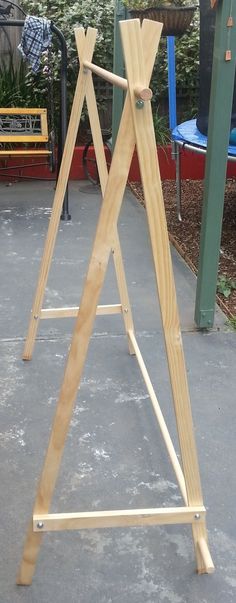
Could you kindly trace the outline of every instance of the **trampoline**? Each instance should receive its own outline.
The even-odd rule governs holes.
[[[209,0],[200,0],[200,40],[199,57],[200,61],[199,72],[199,103],[197,119],[193,119],[177,125],[176,94],[175,37],[167,37],[168,69],[169,122],[172,142],[172,156],[175,160],[176,166],[177,211],[179,220],[181,221],[181,150],[186,149],[195,153],[206,155],[207,147],[207,141],[209,106],[210,98],[213,54],[213,49],[215,30],[215,12],[211,9]],[[228,161],[232,162],[236,160],[236,116],[236,84],[235,82],[231,119],[231,128],[232,140],[228,147]]]
[[[200,132],[197,126],[197,119],[189,120],[178,125],[173,128],[171,136],[172,136],[172,155],[175,159],[176,165],[176,182],[177,198],[176,198],[178,218],[181,222],[181,154],[181,148],[186,149],[199,154],[206,154],[207,148],[207,136]],[[228,147],[228,161],[236,161],[236,146],[230,145]]]
[[[172,132],[172,138],[174,142],[191,150],[197,152],[201,153],[205,153],[207,148],[207,136],[201,133],[197,127],[197,120],[195,119],[184,122],[180,125],[176,126]],[[236,146],[232,145],[229,145],[228,150],[228,159],[232,161],[236,161]]]

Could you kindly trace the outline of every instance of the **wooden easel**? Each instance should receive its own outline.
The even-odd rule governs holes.
[[[151,92],[148,88],[162,27],[160,23],[144,20],[142,28],[138,19],[120,22],[122,41],[126,66],[127,81],[96,66],[91,61],[97,31],[89,28],[86,37],[82,29],[75,31],[80,60],[80,70],[65,149],[55,196],[58,204],[62,201],[68,177],[73,150],[71,146],[74,141],[73,132],[78,129],[78,120],[85,94],[87,99],[89,110],[93,107],[94,99],[91,72],[99,73],[103,77],[127,89],[126,99],[109,174],[105,185],[106,173],[103,182],[104,195],[87,275],[76,322],[48,448],[28,531],[17,584],[31,584],[43,533],[47,531],[141,525],[190,523],[192,527],[198,573],[211,573],[214,568],[208,547],[205,517],[206,512],[203,504],[196,448],[194,438],[190,403],[179,322],[163,200],[150,102]],[[85,362],[98,302],[115,236],[117,241],[116,227],[135,143],[137,149],[146,203],[147,214],[163,325],[181,455],[182,467],[179,462],[136,339],[133,326],[126,328],[131,349],[136,355],[180,488],[185,504],[181,507],[50,514],[49,511],[76,396]],[[100,136],[97,130],[95,146]],[[103,151],[99,146],[97,152]]]

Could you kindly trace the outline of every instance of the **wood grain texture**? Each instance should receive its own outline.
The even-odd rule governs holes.
[[[203,521],[205,514],[205,507],[174,507],[172,508],[128,509],[124,510],[105,511],[74,513],[45,514],[34,515],[33,520],[34,529],[37,533],[43,531],[74,530],[75,529],[94,529],[103,528],[151,525],[186,524],[191,524],[196,522],[196,515],[200,514]],[[38,527],[43,524],[42,528]]]
[[[94,123],[91,115],[95,145],[103,195],[103,200],[79,310],[75,325],[45,460],[34,506],[33,517],[27,536],[19,578],[20,584],[29,584],[32,579],[41,539],[41,530],[74,529],[128,525],[150,525],[156,523],[192,523],[198,573],[212,571],[213,567],[207,543],[205,511],[202,501],[200,480],[187,382],[173,276],[160,179],[150,101],[145,102],[144,108],[137,111],[135,90],[139,85],[143,90],[148,87],[162,28],[161,24],[144,19],[142,30],[138,19],[121,22],[121,34],[127,70],[128,90],[108,178],[100,128],[95,111]],[[118,247],[118,260],[122,261],[117,232],[117,223],[135,143],[137,147],[146,203],[149,227],[167,354],[183,467],[183,476],[179,465],[177,471],[188,506],[181,508],[147,509],[104,511],[89,513],[48,514],[59,470],[65,442],[79,385],[83,371],[100,295],[104,281],[112,246]],[[175,454],[168,439],[169,435],[134,335],[131,315],[126,323],[127,332],[136,355],[168,446],[172,461],[177,467]],[[90,112],[94,109],[93,89],[89,83],[91,75],[82,74],[83,91],[76,89],[79,103],[86,94]],[[129,303],[123,267],[117,270],[122,299]],[[65,151],[64,172],[68,178],[70,154],[66,147]],[[85,50],[86,44],[82,33],[79,37],[79,53]],[[57,204],[62,201],[60,194],[56,190]],[[87,55],[92,47],[92,43],[87,48]],[[71,136],[66,143],[71,144]],[[43,523],[41,528],[36,524]]]
[[[176,453],[165,421],[162,412],[155,392],[153,387],[136,339],[134,333],[130,332],[129,334],[136,356],[145,383],[153,406],[166,447],[181,491],[185,503],[187,506],[187,496],[185,480],[182,469],[181,467]]]
[[[83,63],[84,68],[89,70],[99,76],[103,79],[125,90],[127,90],[128,85],[126,79],[119,76],[101,67],[86,60]]]
[[[145,199],[157,286],[170,376],[182,462],[188,500],[189,505],[199,506],[203,504],[197,453],[194,435],[190,401],[180,327],[172,265],[159,168],[156,147],[156,143],[150,103],[145,103],[142,110],[137,110],[135,101],[134,88],[138,81],[144,86],[148,84],[143,51],[141,32],[137,22],[134,20],[121,22],[121,32],[131,104],[134,129],[141,176]],[[207,541],[206,525],[202,523],[193,528],[193,533],[198,570],[203,572],[205,566],[203,557],[199,553],[197,542],[201,536]],[[133,60],[139,55],[139,60]]]
[[[89,72],[86,93],[86,100],[95,152],[98,171],[102,194],[104,198],[108,177],[108,171],[102,136],[98,111],[92,77],[91,73]],[[112,251],[120,300],[121,302],[125,330],[128,337],[128,330],[134,330],[131,307],[128,292],[122,255],[118,232],[116,223],[114,224],[113,229]],[[79,28],[75,32],[75,36],[78,54],[81,63],[82,62],[83,36]],[[128,339],[129,352],[133,355],[134,351],[129,336]]]
[[[206,573],[210,574],[214,572],[214,566],[212,558],[209,551],[208,545],[206,541],[203,537],[200,537],[197,543],[197,545],[199,549],[201,557],[204,559],[204,566],[206,569]],[[199,568],[198,573],[204,573],[201,568],[200,570]]]
[[[0,156],[6,156],[4,157],[13,156],[47,156],[52,154],[52,152],[46,149],[41,149],[19,150],[8,149],[4,150],[0,150]],[[47,139],[44,140],[47,141]]]
[[[65,144],[63,155],[56,188],[51,216],[44,249],[43,256],[41,262],[40,271],[33,304],[31,314],[23,355],[23,360],[29,360],[31,359],[39,322],[39,317],[42,306],[47,281],[59,226],[62,207],[67,185],[80,119],[86,91],[87,79],[84,75],[82,70],[80,70],[77,82],[71,113]],[[92,59],[97,33],[96,29],[89,28],[83,45],[84,58]]]
[[[135,22],[131,22],[131,27],[127,27],[128,22],[122,22],[121,27],[121,33],[126,63],[126,68],[129,81],[133,122],[135,130],[138,155],[146,206],[159,299],[171,381],[179,431],[183,460],[184,471],[188,484],[187,488],[190,504],[202,504],[200,482],[196,450],[193,438],[193,428],[183,351],[172,266],[159,169],[156,147],[156,143],[150,103],[146,103],[141,111],[136,109],[133,87],[138,78],[145,84],[146,80],[145,65],[142,52],[139,61],[134,61],[132,57],[137,55],[141,42],[140,29]]]
[[[116,227],[135,144],[135,134],[131,124],[130,99],[128,95],[125,102],[123,113],[108,179],[106,185],[104,197],[98,223],[86,280],[81,300],[80,309],[75,325],[61,389],[41,477],[38,487],[34,508],[34,514],[48,513],[58,474],[65,442],[73,410],[74,403],[82,374],[99,298],[105,276],[114,235],[114,225]],[[64,152],[55,196],[53,218],[50,222],[49,230],[35,303],[38,313],[40,312],[45,285],[53,251],[58,224],[72,157],[72,146],[81,110],[81,104],[86,92],[85,74],[80,70]],[[21,566],[18,577],[18,583],[29,584],[32,580],[41,541],[36,541],[32,527],[30,527],[26,539]],[[150,80],[162,27],[159,23],[142,29],[146,37],[146,58],[147,70]],[[84,45],[85,59],[90,59],[86,54],[91,55],[94,47],[95,37],[89,35],[89,28]],[[32,345],[34,334],[30,332],[29,341]],[[36,328],[32,324],[32,331]],[[27,354],[32,350],[27,349]]]
[[[55,308],[46,309],[42,309],[40,314],[40,318],[43,319],[59,318],[76,317],[79,311],[79,306],[75,307]],[[122,304],[113,304],[111,305],[97,305],[96,315],[122,314]]]

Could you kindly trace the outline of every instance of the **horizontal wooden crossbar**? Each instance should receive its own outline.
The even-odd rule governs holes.
[[[48,309],[42,309],[40,314],[40,318],[45,319],[54,318],[58,318],[74,317],[78,316],[79,306],[77,307],[54,308]],[[97,306],[96,315],[118,314],[122,313],[122,304],[114,304],[112,305],[101,305]]]
[[[112,84],[117,86],[125,90],[129,89],[128,88],[128,84],[127,79],[120,77],[115,74],[88,61],[84,61],[83,65],[85,69],[89,69],[94,73]],[[152,96],[152,92],[150,88],[143,87],[137,84],[134,88],[134,92],[137,97],[144,101],[151,100]]]
[[[111,72],[97,65],[86,60],[83,63],[83,68],[88,69],[94,73],[112,84],[116,85],[121,88],[127,91],[128,87],[127,79],[126,79]]]
[[[47,156],[52,154],[52,152],[48,150],[44,149],[39,150],[39,149],[17,150],[10,150],[4,149],[6,150],[0,150],[0,156],[30,156],[34,155],[39,156]]]
[[[114,527],[153,525],[174,524],[193,524],[204,520],[206,512],[205,507],[185,507],[140,509],[126,510],[120,510],[93,512],[48,514],[37,514],[33,515],[33,529],[35,532],[63,530],[109,528]]]

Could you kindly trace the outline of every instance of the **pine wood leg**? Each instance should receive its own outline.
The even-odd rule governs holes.
[[[206,524],[205,520],[201,524],[197,524],[192,526],[193,539],[195,548],[197,571],[198,574],[203,574],[205,573],[210,574],[214,572],[214,565],[210,553],[208,545],[208,541]]]
[[[39,318],[40,308],[38,311],[34,309],[32,309],[32,311],[28,328],[28,330],[24,347],[22,359],[26,361],[28,361],[32,359],[33,349],[34,351],[34,346],[37,334],[38,326],[39,322]]]
[[[86,99],[88,112],[90,119],[90,124],[95,151],[101,189],[104,198],[108,177],[108,170],[101,131],[100,122],[95,93],[91,71],[86,73],[87,78]],[[128,335],[128,330],[134,330],[131,307],[128,292],[122,254],[117,226],[114,226],[114,237],[112,247],[112,252],[114,263],[118,289],[121,301],[123,318],[128,341],[128,345],[130,354],[135,354],[132,344]],[[84,32],[80,29],[75,29],[75,36],[78,54],[80,62],[82,62],[85,37]]]
[[[64,197],[68,181],[77,134],[86,91],[87,79],[84,75],[82,70],[80,70],[77,82],[65,144],[65,146],[55,193],[53,206],[41,264],[39,277],[30,320],[29,327],[24,349],[23,356],[23,360],[31,360],[40,317],[45,290],[59,226],[60,219]],[[84,35],[83,52],[83,57],[89,60],[92,59],[96,38],[96,29],[89,28],[87,35]]]
[[[33,532],[33,521],[31,520],[28,530],[27,534],[21,563],[17,577],[17,581],[16,581],[18,585],[30,585],[35,571],[36,563],[39,552],[43,534],[37,532]]]
[[[124,51],[127,75],[131,89],[131,108],[141,175],[144,192],[157,286],[167,355],[170,379],[172,390],[180,448],[188,502],[189,506],[196,505],[200,507],[203,505],[197,454],[194,436],[192,417],[180,327],[172,265],[159,168],[156,153],[156,143],[150,103],[144,103],[143,107],[137,111],[134,92],[135,82],[139,79],[145,84],[145,62],[140,54],[139,61],[135,61],[142,43],[140,30],[133,21],[132,30],[128,22],[121,22],[121,35]],[[206,571],[206,563],[211,564],[209,551],[207,560],[206,530],[205,524],[200,526],[193,526],[193,531],[198,569],[199,573]]]
[[[122,311],[125,329],[128,341],[129,354],[135,355],[135,351],[131,340],[129,336],[130,331],[134,332],[134,326],[131,307],[129,299],[128,291],[125,274],[122,255],[118,233],[116,228],[115,230],[114,243],[112,251],[115,269],[119,293],[122,306]]]

